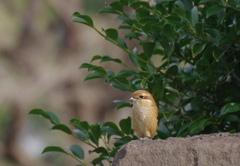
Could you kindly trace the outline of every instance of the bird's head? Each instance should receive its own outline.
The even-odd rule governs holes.
[[[131,99],[130,97],[130,101],[134,104],[132,105],[137,105],[141,106],[140,105],[144,106],[145,104],[145,106],[150,105],[156,105],[155,101],[151,94],[147,91],[143,90],[140,90],[136,91],[133,93]]]

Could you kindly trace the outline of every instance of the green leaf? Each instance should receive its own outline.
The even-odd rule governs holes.
[[[80,140],[85,141],[89,140],[89,136],[87,131],[85,130],[73,129],[75,130],[73,130],[80,139]]]
[[[84,81],[92,79],[101,78],[108,78],[106,76],[100,73],[90,73],[92,74],[88,74],[84,79]]]
[[[142,27],[143,32],[146,32],[144,33],[149,34],[151,30],[152,26],[150,22],[151,21],[147,21]]]
[[[186,15],[185,9],[184,11],[182,8],[175,8],[174,11],[178,17],[184,20],[187,20]]]
[[[195,6],[194,6],[191,11],[191,22],[194,27],[198,22],[198,8]]]
[[[148,59],[149,58],[152,56],[154,48],[155,48],[156,43],[155,42],[151,42],[147,41],[142,44],[145,55],[147,55]]]
[[[130,70],[122,70],[118,72],[117,75],[118,76],[125,77],[132,76],[138,73],[134,72],[136,71]]]
[[[215,49],[214,48],[213,55],[217,62],[219,62],[220,59],[224,54],[227,50],[226,48],[218,47]]]
[[[96,124],[97,125],[92,125],[90,128],[89,135],[90,133],[89,137],[90,136],[91,141],[97,145],[98,147],[99,143],[99,139],[101,135],[101,133],[100,126]]]
[[[105,122],[103,125],[103,127],[106,127],[104,128],[103,129],[103,134],[104,132],[109,134],[114,135],[122,136],[122,133],[121,132],[115,123],[111,122]]]
[[[126,37],[130,39],[134,38],[138,40],[140,40],[137,34],[132,32],[127,32],[129,33],[124,34],[124,37]]]
[[[93,152],[94,152],[106,155],[107,157],[109,155],[108,151],[103,147],[100,147],[93,150]]]
[[[32,110],[28,113],[29,115],[32,114],[41,116],[49,120],[51,120],[51,117],[47,114],[41,109],[34,109]]]
[[[197,43],[193,45],[192,52],[192,57],[194,58],[203,51],[206,45],[206,43]]]
[[[202,119],[199,119],[191,123],[191,125],[189,127],[189,133],[190,135],[195,134],[201,131],[202,130],[199,125]]]
[[[75,127],[80,130],[84,130],[83,129],[87,131],[88,131],[90,126],[89,125],[87,121],[81,121],[77,118],[73,118],[75,119],[71,119],[69,123]]]
[[[178,72],[178,67],[176,65],[172,65],[174,66],[169,67],[166,73],[167,74],[172,76],[176,76],[176,75]]]
[[[49,111],[45,111],[45,112],[49,117],[50,115],[51,121],[52,124],[56,124],[60,123],[60,121],[58,117],[53,113]]]
[[[86,63],[83,63],[79,68],[79,69],[84,68],[90,68],[94,67],[94,65]]]
[[[202,0],[198,3],[202,3],[211,2],[220,3],[222,1],[220,0]]]
[[[54,125],[52,128],[52,130],[60,130],[68,134],[72,134],[71,130],[65,125],[63,124],[56,124],[58,125]]]
[[[165,34],[170,37],[173,38],[175,37],[175,31],[173,26],[169,24],[165,24],[164,27],[163,31],[164,33]]]
[[[198,73],[207,69],[210,65],[208,60],[204,58],[199,60],[196,62],[196,70]]]
[[[238,21],[237,22],[235,28],[237,35],[240,35],[240,20]]]
[[[115,10],[118,11],[123,12],[123,6],[121,2],[117,1],[113,2],[108,5]]]
[[[167,94],[166,95],[167,100],[171,102],[171,104],[174,104],[177,96],[176,93],[170,92]]]
[[[86,15],[77,15],[77,18],[76,18],[71,21],[81,23],[91,27],[94,27],[93,22],[91,18],[92,17],[90,17]]]
[[[120,0],[120,1],[124,6],[128,6],[129,0]]]
[[[123,48],[126,49],[128,48],[125,42],[122,38],[118,37],[118,45]]]
[[[186,122],[188,123],[183,124],[180,128],[178,132],[177,137],[185,137],[187,134],[188,129],[190,124],[190,122]]]
[[[192,109],[195,111],[200,111],[204,110],[204,109],[201,96],[196,96],[196,97],[192,99],[191,104]]]
[[[42,152],[42,154],[48,152],[59,152],[64,153],[68,155],[69,154],[60,147],[54,146],[49,146],[45,148],[44,149]]]
[[[236,112],[240,110],[240,104],[238,103],[229,103],[227,104],[221,108],[220,113],[220,115],[223,115],[229,113]]]
[[[131,118],[129,117],[126,119],[122,119],[119,123],[120,129],[121,127],[122,132],[128,135],[130,134],[132,129],[131,128]]]
[[[120,13],[113,9],[108,7],[106,7],[101,9],[97,12],[100,13],[109,13],[116,14],[120,15]]]
[[[117,42],[118,38],[118,31],[116,29],[110,28],[106,30],[105,31],[105,32],[107,36],[106,35],[107,39],[110,39],[112,41]]]
[[[83,160],[84,158],[84,152],[82,148],[80,146],[76,145],[72,145],[68,148],[77,158],[78,156],[78,158]]]
[[[203,29],[203,24],[201,23],[196,23],[195,25],[195,29],[198,35],[202,35]]]
[[[214,5],[208,8],[206,12],[206,18],[208,18],[208,17],[213,15],[216,14],[224,9],[225,9],[225,7],[221,5],[215,4],[217,5]]]
[[[128,136],[124,136],[122,137],[118,140],[114,142],[114,146],[117,147],[124,145],[129,142],[132,141],[132,138]]]
[[[98,55],[96,55],[91,59],[90,63],[96,60],[101,59],[102,59],[102,56]],[[81,66],[80,65],[80,67],[81,67]]]
[[[132,105],[128,103],[123,103],[125,104],[121,104],[117,106],[114,110],[116,111],[122,108],[128,107],[132,107]]]
[[[213,123],[213,122],[210,121],[210,118],[206,118],[208,119],[201,119],[200,123],[199,124],[199,128],[202,130],[204,130],[206,126],[207,126]]]
[[[223,123],[224,124],[228,122],[239,122],[240,120],[238,116],[230,114],[227,114],[225,118],[224,116]]]
[[[108,61],[113,61],[120,64],[123,62],[121,60],[116,58],[114,59],[108,56],[102,56],[100,63]]]

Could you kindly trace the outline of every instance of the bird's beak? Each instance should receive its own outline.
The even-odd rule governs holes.
[[[134,100],[136,99],[132,97],[128,100],[130,100],[130,102],[136,101]]]

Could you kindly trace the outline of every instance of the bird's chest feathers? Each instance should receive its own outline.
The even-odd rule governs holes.
[[[151,114],[152,114],[153,109],[152,102],[153,101],[147,100],[145,101],[140,102],[142,103],[138,103],[136,102],[133,107],[133,117],[134,115],[137,119],[138,117],[138,120],[143,121]]]

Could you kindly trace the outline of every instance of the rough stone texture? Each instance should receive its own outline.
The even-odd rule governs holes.
[[[158,139],[154,140],[139,141],[139,140],[132,141],[125,145],[117,152],[113,162],[113,166],[240,166],[240,133],[235,134],[223,133],[219,133],[215,134],[205,135],[200,135],[191,137],[181,138],[169,138],[165,140]]]

